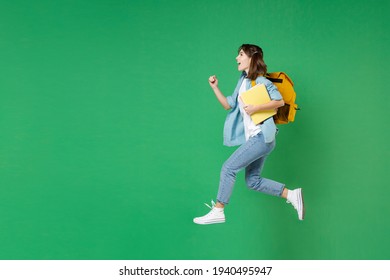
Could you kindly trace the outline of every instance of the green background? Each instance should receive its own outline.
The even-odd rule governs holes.
[[[389,36],[388,27],[389,1],[336,0],[224,1],[120,0],[0,1],[0,259],[390,259],[389,187],[388,110]],[[263,48],[269,71],[286,71],[295,83],[300,108],[294,123],[280,127],[277,147],[266,163],[263,175],[285,183],[291,188],[304,187],[307,214],[305,221],[298,221],[295,210],[281,199],[250,191],[245,186],[243,174],[239,174],[230,205],[226,208],[227,222],[219,225],[201,226],[193,224],[192,219],[208,212],[203,203],[215,199],[221,165],[235,149],[222,146],[222,130],[226,113],[216,100],[207,82],[209,76],[216,73],[225,96],[232,93],[240,74],[235,60],[237,49],[243,43],[258,44]]]

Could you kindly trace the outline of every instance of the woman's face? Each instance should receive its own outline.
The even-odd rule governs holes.
[[[246,71],[244,72],[248,73],[250,65],[251,60],[252,59],[248,57],[242,49],[239,52],[238,57],[237,55],[236,60],[238,64],[238,71]]]

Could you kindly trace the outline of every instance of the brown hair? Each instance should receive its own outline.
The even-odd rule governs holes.
[[[267,66],[264,61],[263,58],[263,53],[262,49],[258,46],[249,44],[244,44],[239,47],[238,51],[243,50],[246,55],[251,58],[251,61],[247,77],[250,79],[255,80],[258,76],[265,75],[267,72]]]

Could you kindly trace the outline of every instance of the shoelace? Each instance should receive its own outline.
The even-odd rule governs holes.
[[[215,203],[212,199],[211,202],[211,206],[206,203],[204,203],[208,208],[213,209],[215,205]]]

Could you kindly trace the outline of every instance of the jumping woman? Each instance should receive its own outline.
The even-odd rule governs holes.
[[[224,129],[224,146],[240,146],[228,159],[223,165],[220,176],[220,180],[216,204],[212,200],[211,210],[205,216],[194,218],[194,224],[212,224],[225,222],[224,208],[229,203],[237,173],[244,168],[247,187],[256,191],[283,198],[293,205],[297,212],[299,220],[304,220],[304,205],[302,189],[298,188],[293,190],[286,189],[285,184],[273,180],[261,177],[261,172],[267,157],[275,147],[275,140],[277,129],[272,116],[259,124],[255,124],[251,119],[251,115],[262,110],[275,110],[285,104],[281,95],[274,84],[263,76],[267,73],[267,67],[263,59],[263,51],[258,45],[243,44],[238,50],[236,60],[238,64],[238,71],[242,72],[235,90],[231,96],[225,97],[218,86],[218,80],[216,75],[209,77],[209,83],[217,99],[226,110],[230,110],[226,118]],[[256,84],[264,84],[269,94],[271,101],[260,105],[243,104],[240,97],[242,93],[250,89],[252,80],[256,80]]]

